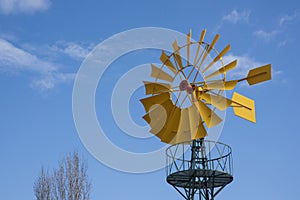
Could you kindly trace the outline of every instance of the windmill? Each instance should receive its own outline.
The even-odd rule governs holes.
[[[227,145],[222,143],[204,139],[209,135],[209,130],[221,124],[223,120],[219,113],[224,112],[227,108],[232,107],[235,115],[255,123],[256,122],[254,101],[234,91],[231,100],[225,96],[225,91],[230,91],[234,89],[237,84],[244,81],[251,85],[266,81],[271,79],[271,66],[270,64],[253,69],[248,72],[247,76],[236,80],[229,80],[227,73],[237,67],[237,59],[224,64],[223,56],[231,49],[229,44],[220,52],[215,49],[215,45],[219,38],[218,33],[214,38],[210,44],[204,41],[206,30],[203,30],[198,41],[193,41],[191,31],[187,34],[186,43],[179,46],[176,39],[173,44],[173,53],[167,54],[163,49],[160,58],[162,63],[160,67],[151,63],[151,76],[155,81],[144,81],[144,84],[147,97],[140,100],[144,107],[146,113],[143,117],[145,121],[149,124],[151,128],[150,132],[160,139],[160,141],[172,145],[166,149],[167,159],[167,182],[173,186],[186,200],[203,199],[207,200],[212,199],[228,184],[233,181],[231,148]]]

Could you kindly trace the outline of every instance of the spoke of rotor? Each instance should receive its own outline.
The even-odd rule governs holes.
[[[196,79],[199,73],[201,67],[204,62],[212,49],[214,48],[214,46],[218,40],[220,36],[217,34],[211,43],[212,44],[207,45],[205,49],[208,49],[205,52],[205,53],[202,59],[200,64],[199,64],[197,72],[194,78],[193,82],[195,82]],[[202,72],[202,76],[204,75],[203,73],[205,72],[201,71]]]
[[[189,72],[188,78],[188,80],[194,71],[194,69],[195,69],[197,64],[200,60],[206,50],[208,45],[206,45],[206,47],[202,50],[200,55],[196,62],[194,62],[194,65],[192,66],[194,66],[190,73]],[[199,66],[197,70],[200,70],[200,68]],[[194,59],[196,59],[198,55],[196,55],[196,58]],[[195,81],[194,79],[193,83]]]
[[[220,36],[221,35],[216,34],[216,35],[211,43],[211,44],[208,45],[208,49],[205,54],[202,60],[201,61],[200,66],[199,64],[199,68],[200,68],[206,59],[211,50],[213,49]]]
[[[210,68],[219,60],[223,57],[222,56],[226,54],[230,49],[230,45],[227,45],[214,59],[213,61],[202,70],[204,74],[209,68]]]
[[[196,66],[196,65],[198,61],[197,60],[200,49],[206,33],[206,30],[204,29],[201,34],[198,44],[197,51],[196,52],[196,56],[195,56],[193,65]],[[198,57],[201,58],[201,57],[202,56]]]
[[[173,87],[167,90],[161,91],[158,93],[171,92],[180,92],[180,89],[175,89],[180,87],[178,86],[174,86],[176,87]]]
[[[187,98],[188,96],[188,94],[186,94],[180,105],[180,109],[183,105],[183,104]]]
[[[185,80],[188,80],[188,78],[183,70],[181,71],[183,75],[185,78]]]
[[[187,42],[186,40],[187,46],[187,65],[191,64],[190,63],[190,45],[192,33],[192,32],[191,28],[190,31],[187,35]]]
[[[160,91],[155,94],[159,94],[167,92],[180,92],[181,90],[180,89],[174,90],[171,88],[172,89],[164,90]]]
[[[161,53],[160,59],[163,64],[164,65],[165,65],[174,73],[175,73],[179,70],[178,68],[176,69],[170,59],[171,56],[169,56],[164,52],[166,51],[162,50],[162,55]]]
[[[178,102],[182,92],[181,90],[178,95],[174,105],[176,106]]]
[[[177,72],[179,75],[181,82],[183,80],[182,77],[181,77],[179,72],[182,72],[183,78],[186,80],[188,80],[184,72],[182,71],[184,70],[179,70]],[[179,66],[179,69],[181,68],[180,67],[177,62],[175,58],[174,61],[174,62],[177,69],[178,69]],[[175,56],[175,55],[174,54],[174,56]]]
[[[224,82],[226,81],[222,78],[223,79],[209,80],[206,81],[194,82],[195,85],[201,84],[199,85],[214,83],[220,81],[224,81]]]
[[[196,81],[197,77],[198,76],[200,71],[201,71],[203,78],[204,76],[204,75],[200,68],[201,68],[202,62],[201,63],[197,68],[196,66],[194,67],[198,69],[197,70],[193,80],[194,83]],[[208,44],[203,51],[204,52],[205,52],[203,59],[202,60],[202,61],[206,59],[205,58],[206,56],[205,55],[209,55],[208,54],[208,49],[207,51],[208,46]]]
[[[199,64],[200,60],[201,58],[201,60],[206,59],[204,57],[209,48],[209,44],[205,44],[205,46],[201,52],[201,53],[196,62],[194,66],[197,66]],[[200,66],[197,67],[200,68]]]
[[[180,68],[178,69],[182,69],[183,67],[182,60],[183,60],[180,53],[180,46],[179,48],[178,44],[176,40],[173,42],[173,46],[172,44],[174,52],[173,53],[172,52],[173,56],[174,59],[176,63],[177,61],[177,65],[178,64]]]
[[[203,55],[204,51],[207,47],[207,44],[206,46],[201,52],[200,56],[198,57],[199,52],[205,36],[206,32],[205,28],[202,32],[199,40],[197,49],[196,54],[194,58],[194,61],[193,66],[195,67],[200,60],[200,59]],[[193,68],[188,76],[189,79],[194,70],[194,68]]]
[[[193,104],[193,101],[189,95],[188,94],[188,98],[191,104]],[[193,95],[193,94],[192,93],[192,95]]]

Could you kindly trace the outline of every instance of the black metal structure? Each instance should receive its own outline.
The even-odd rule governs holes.
[[[232,168],[232,153],[231,149],[228,145],[218,142],[210,141],[202,139],[171,145],[166,151],[167,157],[167,182],[173,186],[186,200],[214,200],[215,196],[228,184],[233,181]]]

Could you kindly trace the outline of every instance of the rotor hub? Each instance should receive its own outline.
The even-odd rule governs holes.
[[[192,94],[194,90],[195,86],[191,84],[189,84],[187,80],[182,80],[179,86],[180,90],[181,91],[185,91],[190,94]]]

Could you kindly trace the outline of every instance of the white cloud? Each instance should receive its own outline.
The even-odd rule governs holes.
[[[5,14],[16,13],[33,13],[37,11],[42,11],[46,10],[50,7],[51,1],[49,0],[0,0],[0,11]]]
[[[33,55],[17,47],[5,40],[0,38],[0,62],[2,70],[4,70],[3,68],[10,70],[16,69],[21,70],[26,70],[35,71],[41,73],[47,73],[53,71],[57,69],[57,66],[52,63],[45,61],[44,61]]]
[[[261,30],[257,30],[259,31],[255,31],[254,34],[257,37],[262,39],[266,41],[268,41],[272,40],[275,36],[279,34],[279,31],[278,30],[274,30],[269,32]]]
[[[32,88],[36,88],[40,90],[44,90],[53,89],[57,84],[62,83],[73,81],[75,79],[76,73],[58,73],[54,72],[56,73],[51,73],[45,76],[43,76],[39,79],[36,79],[32,81],[30,85]]]
[[[238,12],[237,10],[233,10],[230,14],[223,16],[222,21],[225,21],[235,24],[242,21],[247,22],[248,22],[249,18],[251,12],[249,10],[247,11],[243,10],[245,11]]]
[[[74,73],[65,73],[59,72],[59,65],[42,59],[22,49],[15,46],[9,42],[5,40],[0,38],[0,72],[28,72],[32,73],[40,78],[32,80],[31,86],[35,88],[41,89],[41,90],[54,88],[56,84],[67,82],[74,79],[75,75]]]
[[[223,57],[224,64],[227,64],[237,59],[237,64],[236,68],[231,71],[227,74],[228,78],[233,80],[238,79],[240,79],[246,77],[249,71],[250,70],[258,67],[263,66],[270,63],[265,63],[258,61],[257,61],[253,58],[252,58],[247,55],[237,56],[238,55],[229,54]],[[276,70],[272,65],[272,79],[275,80],[279,81],[283,83],[287,81],[283,78],[283,71],[279,70]]]
[[[279,21],[279,25],[281,26],[286,23],[290,21],[292,21],[298,19],[300,15],[300,10],[298,10],[293,13],[295,14],[290,15],[286,15],[280,18]]]
[[[62,53],[76,59],[81,60],[85,58],[94,47],[96,45],[92,44],[78,44],[73,42],[59,41],[55,44],[56,45],[51,46],[51,50],[61,53]]]
[[[217,33],[221,28],[224,24],[225,22],[228,23],[236,24],[241,22],[248,23],[251,12],[250,10],[246,10],[240,11],[240,12],[236,10],[232,10],[229,14],[223,16],[220,22],[218,23],[217,24],[215,28],[214,27],[214,32]]]
[[[231,62],[236,59],[238,60],[236,68],[229,73],[228,74],[230,78],[242,78],[246,76],[249,70],[264,65],[264,63],[259,62],[252,58],[246,55],[240,56],[235,55],[231,54],[229,54],[223,57],[223,59],[224,63],[227,64]]]
[[[279,48],[287,45],[290,41],[291,40],[286,39],[281,41],[276,45],[279,47]]]
[[[287,14],[281,17],[278,21],[279,26],[273,30],[272,31],[258,30],[253,33],[255,36],[268,42],[272,40],[276,37],[281,34],[285,31],[283,27],[282,26],[287,23],[293,21],[298,20],[300,17],[300,10],[297,10],[293,13],[295,14],[289,15]],[[280,47],[284,46],[289,42],[290,38],[288,39],[284,39],[281,41],[277,42],[277,46]]]

